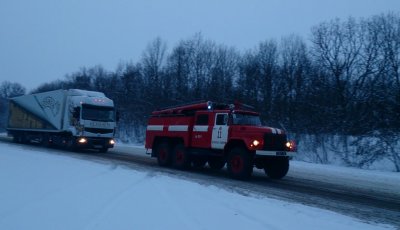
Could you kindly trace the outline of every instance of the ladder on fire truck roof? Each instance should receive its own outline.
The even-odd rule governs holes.
[[[197,101],[195,102],[194,102],[183,104],[168,107],[157,110],[153,112],[152,111],[152,115],[193,115],[195,111],[204,110],[224,109],[228,109],[232,110],[236,108],[237,109],[243,109],[254,110],[254,107],[241,103],[235,101],[235,103],[233,104],[219,103],[208,101]]]

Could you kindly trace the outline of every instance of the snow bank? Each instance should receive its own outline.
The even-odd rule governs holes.
[[[115,165],[92,162],[63,155],[51,154],[51,150],[32,150],[27,146],[22,146],[0,143],[0,180],[2,184],[0,191],[0,229],[59,229],[205,229],[330,229],[334,230],[359,229],[387,229],[391,226],[370,225],[348,217],[324,210],[272,199],[249,197],[233,193],[211,186],[204,186],[191,182],[169,177],[161,173],[153,171],[146,172],[133,170]]]

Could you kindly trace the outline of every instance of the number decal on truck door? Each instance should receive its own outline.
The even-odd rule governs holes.
[[[228,127],[229,129],[228,122],[228,114],[226,113],[217,113],[215,117],[215,121],[214,126],[212,132],[212,140],[211,147],[214,149],[223,149],[226,143],[227,143],[228,135]]]

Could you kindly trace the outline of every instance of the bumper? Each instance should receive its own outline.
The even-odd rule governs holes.
[[[296,152],[284,151],[271,151],[257,150],[256,152],[256,156],[283,156],[281,157],[285,156],[294,157],[296,154]]]
[[[110,142],[114,139],[110,138],[95,138],[83,137],[79,137],[81,138],[77,138],[76,145],[80,148],[102,149],[109,148],[113,148],[114,146],[114,144]]]

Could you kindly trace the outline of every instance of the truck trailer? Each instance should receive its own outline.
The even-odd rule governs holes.
[[[152,157],[156,157],[160,166],[172,166],[179,169],[187,169],[191,167],[204,167],[207,162],[211,169],[218,170],[227,165],[228,172],[235,179],[246,179],[250,177],[254,167],[264,170],[269,177],[275,179],[281,179],[287,174],[289,167],[289,160],[296,155],[296,146],[294,141],[288,139],[285,131],[278,128],[263,126],[260,119],[260,113],[253,111],[249,106],[239,103],[229,104],[206,101],[161,109],[152,112],[147,125],[145,146]]]
[[[12,136],[15,142],[20,143],[36,142],[48,146],[62,146],[73,150],[81,148],[88,149],[96,149],[101,152],[105,152],[115,144],[114,140],[117,118],[116,112],[113,101],[100,92],[90,91],[75,89],[58,90],[15,97],[9,99],[9,112],[7,130],[9,136]]]

